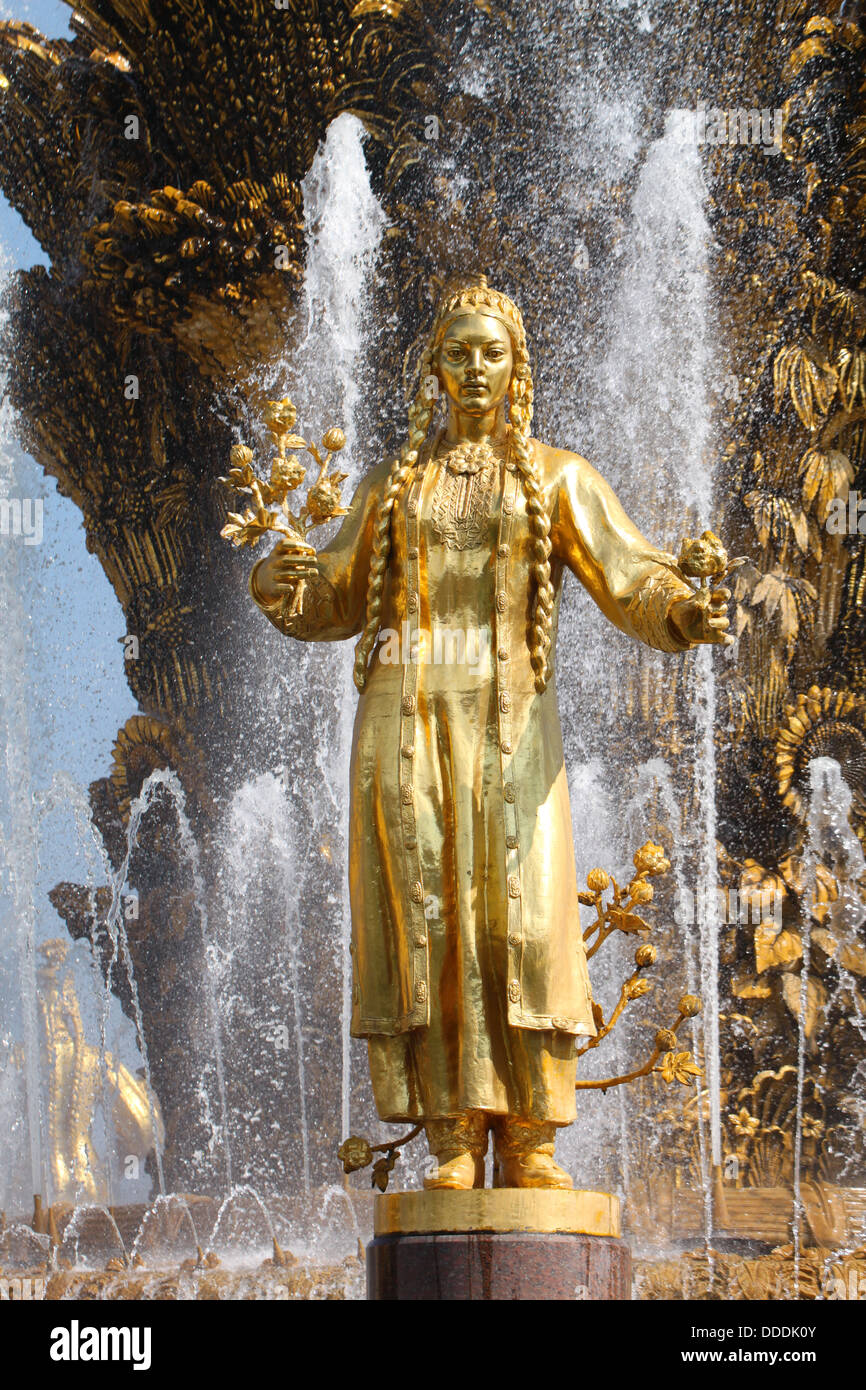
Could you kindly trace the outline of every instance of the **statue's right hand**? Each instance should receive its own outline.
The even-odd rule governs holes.
[[[265,601],[273,601],[293,594],[299,581],[307,577],[316,570],[316,554],[313,547],[289,540],[280,540],[268,556],[259,563],[255,570],[255,588]]]

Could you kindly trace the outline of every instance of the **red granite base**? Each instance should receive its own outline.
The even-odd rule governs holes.
[[[629,1248],[618,1238],[575,1234],[545,1234],[514,1232],[466,1232],[462,1233],[384,1235],[375,1237],[367,1247],[367,1299],[372,1301],[413,1300],[444,1301],[479,1301],[518,1300],[522,1301],[629,1300],[631,1296],[631,1256]]]

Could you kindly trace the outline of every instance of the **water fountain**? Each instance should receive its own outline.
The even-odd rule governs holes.
[[[773,110],[793,91],[803,104],[784,161],[803,175],[808,121],[820,129],[822,92],[800,84],[794,19],[768,68],[770,20],[754,30],[724,6],[725,57],[690,4],[676,33],[654,12],[606,0],[577,7],[556,1],[513,28],[472,4],[453,26],[434,4],[425,34],[393,6],[368,6],[349,39],[326,4],[319,19],[328,71],[292,109],[290,136],[263,107],[233,124],[216,87],[203,98],[225,147],[170,125],[158,199],[134,147],[92,208],[71,203],[69,246],[15,171],[31,136],[27,104],[0,97],[0,131],[9,144],[7,183],[58,268],[54,281],[30,271],[15,283],[3,332],[32,376],[12,364],[0,435],[20,434],[78,504],[143,655],[125,667],[142,712],[118,736],[111,775],[86,791],[59,774],[49,795],[35,788],[27,727],[27,600],[17,545],[3,535],[0,606],[9,641],[0,679],[5,738],[0,1109],[25,1170],[0,1233],[0,1267],[45,1268],[67,1291],[79,1276],[106,1296],[133,1278],[143,1298],[257,1287],[272,1297],[361,1296],[359,1250],[373,1230],[366,1178],[342,1176],[335,1150],[352,1133],[394,1137],[375,1117],[362,1044],[351,1041],[346,791],[355,694],[347,645],[270,643],[245,594],[246,571],[218,540],[226,504],[215,483],[239,437],[258,443],[261,400],[290,394],[310,433],[338,423],[347,435],[348,490],[400,438],[405,407],[395,384],[443,276],[476,256],[525,304],[537,356],[538,435],[586,453],[659,545],[710,527],[755,562],[736,576],[736,646],[726,658],[704,649],[677,670],[613,634],[592,645],[589,601],[567,592],[559,640],[559,682],[580,882],[599,863],[621,872],[648,835],[673,859],[669,886],[656,890],[664,986],[704,997],[693,1040],[705,1073],[673,1105],[654,1083],[580,1097],[579,1124],[560,1141],[559,1157],[574,1174],[623,1198],[643,1297],[679,1290],[737,1298],[770,1286],[804,1299],[856,1268],[864,1238],[862,861],[866,727],[856,554],[824,533],[821,507],[855,483],[863,449],[855,325],[834,316],[814,270],[843,285],[858,231],[829,166],[810,186],[836,242],[809,259],[810,210],[784,186],[774,153],[697,145],[696,107],[741,105],[753,77]],[[105,1169],[92,1191],[54,1190],[39,981],[47,817],[72,806],[84,870],[51,896],[73,936],[83,1041],[94,1059],[90,1162]],[[108,69],[104,53],[123,52],[158,110],[170,111],[173,98],[116,6],[79,5],[78,60]],[[774,286],[799,284],[803,267],[814,279],[813,336],[830,364],[807,400],[791,383],[799,326]],[[125,1157],[112,1109],[124,1066],[151,1139],[133,1190],[121,1180]],[[34,103],[48,64],[14,24],[0,35],[8,81]],[[609,1010],[629,945],[612,944],[593,981]],[[623,1072],[646,1043],[640,1025],[624,1024],[613,1069]],[[757,892],[781,904],[770,920],[727,910]],[[132,375],[141,391],[119,414],[102,399]],[[820,62],[830,63],[850,18],[832,16]],[[186,18],[166,18],[166,47],[183,52]],[[420,1182],[423,1154],[407,1150],[399,1182]],[[11,449],[0,460],[0,497],[16,492]],[[67,360],[84,365],[65,395],[54,386]],[[78,149],[57,155],[66,174],[92,156]],[[232,242],[223,269],[207,238]],[[268,20],[260,45],[280,51]],[[100,331],[82,329],[82,302]],[[585,1075],[605,1074],[591,1053]]]

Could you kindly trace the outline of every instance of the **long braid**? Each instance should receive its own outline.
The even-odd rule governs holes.
[[[420,367],[420,387],[409,410],[409,437],[391,468],[377,516],[368,582],[364,629],[355,650],[353,678],[358,691],[363,691],[367,679],[369,658],[378,636],[386,575],[391,548],[391,519],[394,508],[408,475],[417,463],[420,449],[426,437],[436,401],[429,396],[429,377],[432,365],[432,342],[422,356]]]
[[[550,555],[552,548],[550,537],[551,521],[545,505],[543,491],[529,444],[529,431],[533,410],[533,386],[525,338],[515,341],[515,370],[509,390],[512,456],[518,468],[527,500],[527,512],[533,539],[534,558],[531,571],[535,586],[530,633],[530,657],[535,676],[535,689],[540,695],[546,689],[551,673],[548,657],[550,651],[555,595],[551,579]]]
[[[507,327],[512,340],[515,368],[509,388],[511,447],[525,493],[534,554],[531,572],[534,588],[529,646],[537,693],[542,694],[552,675],[548,659],[551,646],[555,594],[551,580],[551,521],[545,505],[543,490],[528,441],[533,409],[533,386],[524,327],[519,310],[506,296],[490,289],[483,274],[459,279],[443,289],[431,335],[420,362],[420,386],[409,411],[410,433],[407,441],[391,469],[377,517],[367,594],[365,625],[356,649],[354,681],[360,691],[365,687],[370,656],[378,635],[385,580],[391,548],[391,516],[407,477],[416,464],[436,405],[427,390],[433,367],[434,354],[446,325],[457,311],[493,312]]]

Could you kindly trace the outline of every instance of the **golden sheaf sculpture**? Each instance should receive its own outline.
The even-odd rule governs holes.
[[[608,620],[634,639],[675,654],[699,643],[725,643],[727,590],[686,582],[726,572],[712,538],[703,537],[685,570],[641,535],[602,478],[585,459],[532,438],[533,385],[524,326],[517,306],[478,274],[445,287],[420,364],[420,387],[409,411],[409,436],[398,456],[370,470],[359,486],[336,538],[317,555],[285,538],[255,567],[249,586],[257,604],[282,633],[308,642],[358,638],[354,673],[359,695],[351,769],[350,888],[353,929],[353,1035],[367,1038],[375,1101],[382,1121],[422,1124],[439,1167],[424,1181],[432,1187],[482,1187],[489,1130],[494,1134],[498,1179],[502,1186],[572,1187],[571,1177],[554,1163],[555,1130],[574,1121],[577,1047],[597,1032],[580,922],[568,792],[555,685],[557,613],[565,568],[577,575]],[[444,423],[430,434],[439,398],[447,406]],[[301,583],[305,592],[301,610],[292,600]]]

